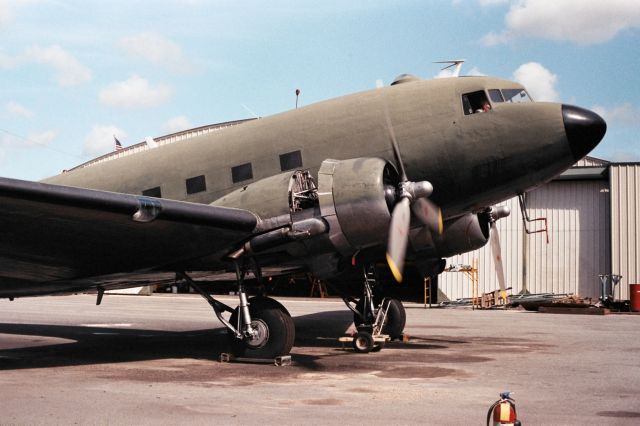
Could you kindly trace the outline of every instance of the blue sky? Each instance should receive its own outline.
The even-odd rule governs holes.
[[[575,0],[333,1],[126,1],[0,0],[0,176],[37,180],[49,176],[113,149],[113,132],[126,145],[186,128],[258,115],[265,116],[294,108],[296,87],[301,90],[300,103],[306,105],[329,98],[374,88],[379,78],[387,84],[401,73],[411,73],[423,78],[435,78],[441,72],[436,60],[466,58],[461,74],[484,74],[522,81],[536,100],[560,101],[594,109],[606,118],[609,129],[606,138],[591,155],[614,161],[640,161],[640,3],[636,0],[610,0],[603,2]]]

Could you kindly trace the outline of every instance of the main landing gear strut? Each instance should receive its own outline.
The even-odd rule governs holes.
[[[352,344],[356,352],[364,353],[381,350],[388,339],[401,339],[406,322],[406,312],[401,302],[396,299],[376,297],[376,292],[379,288],[374,265],[368,265],[363,268],[364,283],[363,297],[359,300],[343,295],[343,300],[347,306],[354,314],[354,323],[357,329],[357,333],[353,338]]]
[[[246,272],[236,262],[236,272],[238,288],[239,306],[234,309],[215,299],[205,291],[184,272],[178,273],[179,277],[184,279],[194,290],[207,300],[217,317],[227,329],[231,349],[234,356],[258,359],[270,359],[289,354],[295,340],[295,327],[291,316],[284,306],[272,298],[260,296],[247,298],[244,280]],[[256,265],[256,277],[260,280],[260,273]],[[223,313],[230,313],[229,319],[224,318]]]

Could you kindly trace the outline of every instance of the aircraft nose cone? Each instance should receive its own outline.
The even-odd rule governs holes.
[[[574,158],[577,161],[582,158],[587,154],[601,141],[605,134],[606,130],[606,122],[597,114],[589,110],[570,105],[562,104],[562,114],[566,134],[569,145]]]

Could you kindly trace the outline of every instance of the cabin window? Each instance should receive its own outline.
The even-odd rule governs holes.
[[[524,89],[502,89],[502,93],[506,102],[519,103],[528,102],[532,102],[532,100]]]
[[[279,155],[280,161],[281,171],[285,171],[302,167],[302,163],[301,150],[291,152]]]
[[[192,194],[205,191],[206,189],[206,181],[204,175],[198,176],[186,179],[186,188],[187,194]]]
[[[491,105],[484,90],[480,90],[482,91],[478,91],[462,95],[462,101],[465,115],[475,114],[476,113],[485,112],[491,109]]]
[[[491,89],[487,92],[489,92],[489,96],[492,102],[496,102],[499,103],[504,102],[504,99],[500,90],[498,89]]]
[[[160,186],[148,189],[142,191],[142,195],[145,196],[150,197],[161,198],[161,189]]]
[[[251,163],[247,163],[240,165],[231,168],[232,174],[232,182],[235,183],[251,179],[253,178],[252,167]]]

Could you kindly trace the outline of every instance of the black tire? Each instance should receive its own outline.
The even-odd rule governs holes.
[[[270,359],[289,354],[295,340],[295,327],[291,317],[283,306],[273,299],[262,297],[249,298],[249,309],[253,324],[259,329],[262,338],[255,342],[237,338],[229,331],[229,337],[232,353],[237,357],[257,358]],[[235,326],[238,320],[239,308],[236,308],[230,318],[230,323]]]
[[[400,300],[396,299],[388,299],[389,308],[387,313],[387,317],[383,326],[382,333],[388,335],[393,339],[398,339],[402,337],[406,322],[406,311]],[[356,305],[356,309],[360,312],[362,312],[364,305],[363,299],[360,299]],[[354,313],[354,324],[357,326],[362,323],[360,316]],[[375,322],[375,316],[370,320]]]
[[[287,343],[289,350],[293,347],[295,339],[295,326],[293,322],[292,318],[288,310],[280,303],[276,300],[268,297],[260,296],[255,296],[248,299],[248,303],[256,308],[263,309],[269,308],[274,309],[280,309],[285,315],[288,319],[287,324],[287,336],[289,337],[289,341]]]
[[[374,345],[374,341],[372,336],[370,333],[362,331],[357,333],[353,338],[352,345],[355,351],[359,353],[368,353],[373,349]]]
[[[388,335],[393,339],[401,338],[406,324],[406,311],[400,300],[396,299],[389,299],[387,303],[389,304],[386,320],[381,333]]]

